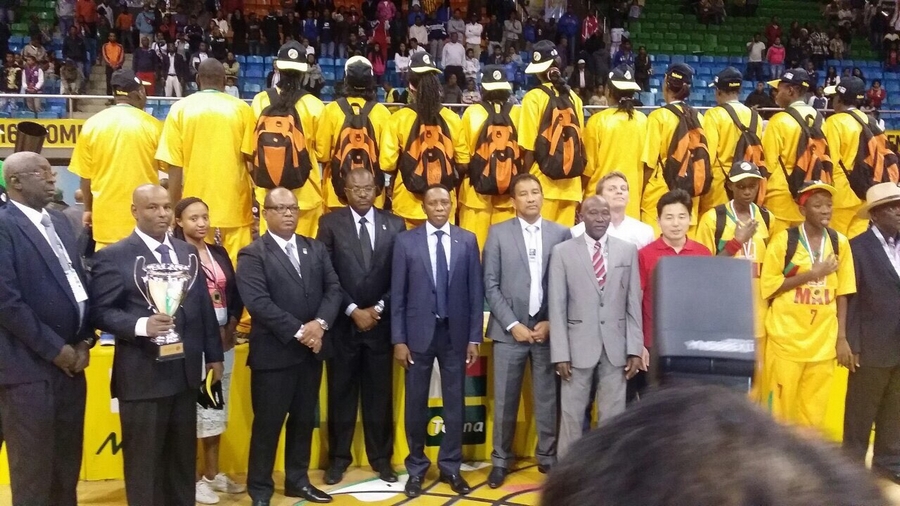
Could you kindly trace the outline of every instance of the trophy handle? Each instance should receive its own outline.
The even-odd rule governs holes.
[[[141,281],[142,277],[137,273],[145,273],[146,260],[144,256],[136,256],[135,262],[133,274],[134,274],[134,282],[137,288],[143,297],[147,301],[149,309],[154,310],[154,306],[146,290]]]
[[[198,275],[200,262],[196,254],[191,253],[188,258],[189,262],[189,269],[192,273],[185,295],[193,286],[195,282]]]

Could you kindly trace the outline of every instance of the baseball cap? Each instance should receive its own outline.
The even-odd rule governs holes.
[[[780,79],[769,81],[768,84],[773,87],[777,87],[782,83],[809,88],[810,76],[806,70],[797,68],[798,69],[790,69],[784,72]]]
[[[425,51],[414,53],[410,58],[410,71],[420,74],[433,72],[438,73],[442,72],[435,65],[432,57]]]
[[[820,180],[815,180],[813,181],[808,181],[803,183],[795,198],[798,204],[802,206],[806,199],[816,191],[826,191],[833,197],[835,196],[836,192],[835,188],[831,185]]]
[[[531,74],[537,74],[545,72],[551,67],[558,57],[558,52],[556,46],[551,41],[545,40],[537,41],[533,46],[532,62],[526,68],[524,73]]]
[[[609,81],[614,87],[620,90],[640,91],[641,89],[639,85],[635,82],[634,75],[634,70],[629,65],[621,64],[613,69],[609,74]]]
[[[693,69],[689,65],[682,63],[675,63],[670,65],[666,73],[666,79],[671,81],[680,82],[690,85],[692,84],[692,80],[694,73]]]
[[[371,62],[367,58],[360,56],[353,56],[345,63],[345,80],[349,86],[359,88],[365,88],[371,84],[373,77],[373,70]]]
[[[751,162],[745,161],[740,161],[733,164],[731,169],[728,174],[728,180],[732,182],[737,182],[742,180],[751,178],[764,179],[758,167]]]
[[[291,41],[281,46],[279,50],[275,62],[276,69],[281,70],[293,70],[301,72],[308,72],[308,65],[306,59],[307,54],[305,49],[299,42]]]
[[[136,91],[142,86],[149,86],[152,84],[138,79],[133,71],[125,69],[114,71],[110,79],[110,85],[113,89],[115,95],[126,95],[131,92]]]
[[[849,77],[841,80],[839,84],[826,87],[824,91],[825,95],[838,95],[844,98],[859,100],[864,100],[866,91],[865,84],[859,77]]]
[[[498,65],[490,65],[484,67],[481,84],[484,89],[488,91],[499,90],[510,90],[513,88],[506,78],[506,71],[504,66]]]
[[[729,66],[724,69],[715,76],[713,82],[709,83],[709,87],[715,87],[718,89],[725,91],[739,91],[743,80],[742,72],[733,67]]]

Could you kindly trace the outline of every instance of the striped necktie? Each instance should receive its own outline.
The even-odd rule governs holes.
[[[605,285],[606,269],[605,260],[603,255],[602,248],[600,241],[594,243],[594,249],[592,261],[594,272],[601,289],[603,289]]]

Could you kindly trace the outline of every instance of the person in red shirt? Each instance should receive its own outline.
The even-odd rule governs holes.
[[[881,85],[881,80],[875,80],[872,87],[867,93],[867,98],[872,107],[876,109],[880,109],[884,100],[886,99],[886,91]]]
[[[690,224],[692,202],[689,194],[683,190],[677,189],[664,194],[657,203],[658,221],[662,234],[660,238],[638,251],[641,284],[643,295],[642,305],[643,319],[644,345],[649,349],[653,344],[653,314],[652,277],[654,269],[660,258],[671,256],[711,256],[711,252],[703,245],[687,238],[687,234]],[[645,350],[645,363],[647,359]]]
[[[773,16],[769,25],[766,27],[765,32],[767,43],[769,46],[773,45],[776,39],[782,37],[782,30],[778,21],[777,17]]]
[[[97,6],[94,0],[77,0],[76,5],[76,16],[83,17],[85,23],[92,29],[96,29],[96,25],[98,20]]]

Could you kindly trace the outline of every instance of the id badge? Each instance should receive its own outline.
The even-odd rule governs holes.
[[[75,270],[70,269],[66,272],[66,276],[74,295],[76,302],[84,302],[88,300],[88,297],[83,285]]]

